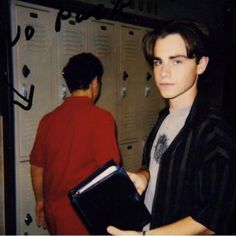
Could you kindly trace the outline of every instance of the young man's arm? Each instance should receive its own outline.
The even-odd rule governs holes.
[[[191,217],[189,216],[190,217],[183,218],[183,219],[171,224],[164,226],[145,232],[145,235],[187,235],[206,234],[214,234],[214,232],[210,230],[201,224],[196,221]],[[112,226],[109,226],[107,230],[109,234],[116,235],[140,235],[144,234],[142,232],[132,231],[124,231],[119,229]]]
[[[47,227],[44,212],[44,205],[43,186],[43,173],[44,169],[42,167],[34,166],[36,165],[31,165],[31,176],[34,194],[35,194],[36,204],[35,212],[36,216],[36,222],[39,227],[42,226],[45,230]]]

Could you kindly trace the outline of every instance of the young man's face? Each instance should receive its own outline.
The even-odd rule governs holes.
[[[202,59],[201,59],[199,64],[196,63],[195,59],[188,59],[187,54],[186,48],[183,38],[178,34],[172,34],[162,38],[158,39],[155,44],[154,51],[154,75],[156,84],[159,89],[161,94],[164,98],[169,99],[170,106],[179,107],[184,107],[192,104],[197,92],[197,85],[198,75],[202,73],[205,69],[205,67],[203,71],[200,67]]]

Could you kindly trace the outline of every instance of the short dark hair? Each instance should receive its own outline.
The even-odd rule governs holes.
[[[143,39],[143,46],[144,54],[148,62],[152,65],[154,56],[154,47],[157,40],[171,34],[179,34],[183,39],[185,43],[187,52],[187,57],[191,58],[195,58],[198,64],[202,56],[210,56],[210,37],[209,30],[206,26],[196,22],[189,20],[178,20],[180,21],[174,20],[176,21],[171,21],[164,24],[158,28],[146,34]]]
[[[63,76],[70,91],[71,92],[75,91],[73,90],[81,89],[85,90],[89,88],[89,84],[90,84],[96,75],[100,83],[102,78],[103,72],[103,66],[101,62],[97,57],[90,53],[81,53],[79,54],[74,56],[69,59],[69,61],[63,70]]]

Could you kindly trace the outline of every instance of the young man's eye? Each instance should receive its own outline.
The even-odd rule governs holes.
[[[159,60],[154,60],[153,63],[154,66],[158,66],[161,65],[161,61]]]
[[[182,61],[180,60],[173,60],[173,62],[175,65],[182,64]]]

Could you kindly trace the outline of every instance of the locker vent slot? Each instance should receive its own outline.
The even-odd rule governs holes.
[[[137,138],[137,129],[135,119],[135,112],[133,111],[128,111],[122,110],[120,116],[120,136],[122,141],[132,140],[136,140]]]
[[[156,112],[154,112],[151,110],[147,111],[146,112],[144,115],[144,123],[147,129],[147,130],[151,131],[152,128],[156,120],[157,116]]]
[[[83,46],[82,42],[84,42],[85,35],[81,32],[78,32],[70,30],[67,30],[63,31],[63,46],[65,54],[66,55],[71,56],[83,50]]]
[[[137,50],[139,47],[138,43],[136,42],[138,41],[132,40],[127,40],[124,45],[124,54],[125,60],[129,61],[130,62],[136,61],[137,59],[139,50]]]
[[[49,29],[39,24],[31,24],[32,26],[35,30],[33,37],[29,40],[28,41],[24,40],[23,42],[23,46],[24,50],[29,51],[40,53],[47,52],[48,50],[48,41],[49,41],[48,37],[48,33]],[[24,25],[25,28],[28,25]]]
[[[95,47],[96,53],[98,56],[102,56],[111,55],[112,53],[112,39],[110,37],[103,35],[99,35],[95,37]]]

